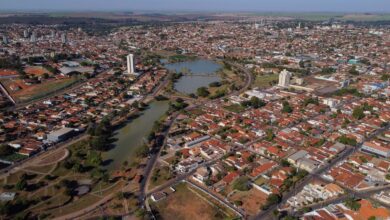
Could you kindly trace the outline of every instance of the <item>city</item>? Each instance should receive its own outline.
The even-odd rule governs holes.
[[[363,13],[367,8],[350,12],[262,12],[254,13],[228,9],[224,12],[152,12],[103,11],[99,2],[94,11],[56,11],[54,5],[37,9],[22,0],[13,1],[6,0],[0,18],[0,213],[1,219],[298,219],[312,220],[339,219],[390,219],[390,29],[389,4],[380,0],[374,7],[383,6],[386,13]],[[358,0],[356,7],[363,7],[365,0]],[[328,7],[331,3],[317,3]],[[53,12],[46,12],[52,6]]]

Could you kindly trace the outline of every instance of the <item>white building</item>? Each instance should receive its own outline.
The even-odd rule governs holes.
[[[8,44],[8,39],[6,35],[3,35],[3,42],[4,44]]]
[[[67,37],[66,33],[63,33],[61,36],[61,41],[63,44],[67,43]]]
[[[133,75],[135,74],[134,67],[134,61],[133,61],[134,59],[133,54],[129,54],[126,58],[127,58],[127,70],[128,74]]]
[[[281,87],[288,87],[290,84],[290,80],[292,76],[291,72],[287,71],[288,70],[283,70],[279,75],[279,84],[277,84]]]

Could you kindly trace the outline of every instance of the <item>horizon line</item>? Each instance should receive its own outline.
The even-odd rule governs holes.
[[[0,9],[0,13],[39,13],[64,12],[68,13],[73,12],[89,12],[122,13],[239,13],[243,14],[248,13],[291,13],[295,14],[296,13],[317,13],[340,14],[347,14],[351,13],[358,14],[390,14],[390,10],[388,11],[341,11],[311,10],[300,10],[302,11],[296,10],[210,10],[180,9],[174,10],[164,9],[158,10],[136,9],[132,10],[114,9],[90,9],[92,10],[84,9],[41,9],[37,10],[33,9]]]

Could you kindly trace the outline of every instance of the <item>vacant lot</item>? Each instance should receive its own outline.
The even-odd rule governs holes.
[[[200,219],[204,220],[211,219],[223,219],[227,217],[224,213],[220,212],[209,200],[207,200],[195,193],[190,190],[188,185],[184,183],[175,186],[176,191],[163,200],[156,203],[152,203],[153,209],[157,210],[162,219],[174,219],[187,220]]]
[[[260,209],[261,205],[265,203],[267,198],[267,194],[263,193],[256,189],[252,188],[251,190],[242,192],[238,191],[231,195],[229,199],[232,202],[240,201],[242,202],[242,206],[241,207],[250,215],[254,215],[260,211]]]
[[[255,87],[264,88],[269,87],[274,84],[276,84],[279,76],[277,75],[279,74],[272,74],[268,75],[256,75],[256,77],[253,86]]]

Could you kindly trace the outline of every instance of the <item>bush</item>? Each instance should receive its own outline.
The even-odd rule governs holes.
[[[205,87],[201,87],[197,89],[197,95],[201,97],[206,97],[210,94],[207,88]]]
[[[233,189],[235,189],[241,191],[248,191],[250,188],[248,181],[249,181],[249,178],[245,176],[241,177],[238,178],[238,179],[234,181],[233,185]]]
[[[346,204],[344,205],[354,211],[358,211],[360,209],[361,205],[357,200],[353,198],[350,198],[346,200],[344,204]]]

